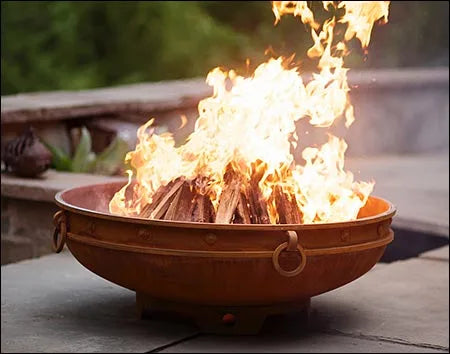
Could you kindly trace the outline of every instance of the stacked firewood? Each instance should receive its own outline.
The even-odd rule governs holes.
[[[153,195],[152,202],[143,208],[139,217],[153,219],[215,223],[252,224],[270,224],[267,202],[263,198],[258,184],[261,177],[256,174],[252,175],[249,181],[232,170],[228,170],[224,177],[225,186],[220,196],[216,211],[207,193],[203,193],[202,181],[179,178],[162,187]],[[273,197],[279,217],[278,224],[300,224],[303,220],[294,195],[288,196],[279,185],[273,189]]]

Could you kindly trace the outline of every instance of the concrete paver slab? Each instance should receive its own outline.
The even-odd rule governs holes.
[[[449,261],[449,246],[445,246],[437,249],[422,253],[420,256],[422,258],[433,259],[438,260]]]
[[[393,225],[417,231],[431,232],[449,237],[449,157],[448,153],[437,154],[402,156],[384,156],[364,158],[355,158],[346,160],[346,168],[354,173],[356,180],[375,180],[374,195],[390,200],[397,207],[398,212],[393,221]]]
[[[437,349],[412,346],[396,343],[333,335],[322,333],[307,333],[293,336],[277,336],[239,337],[199,336],[198,338],[175,345],[161,351],[169,353],[230,353],[234,352],[239,353],[272,353],[276,352],[285,353],[293,352],[294,353],[375,353],[379,352],[394,353],[431,353],[446,352]]]
[[[145,352],[196,333],[195,327],[180,323],[166,321],[138,320],[135,311],[135,298],[134,293],[102,279],[84,268],[68,253],[46,256],[38,259],[2,266],[1,273],[1,352]]]
[[[167,352],[274,352],[437,352],[448,351],[449,307],[448,262],[424,258],[378,265],[363,277],[343,287],[313,299],[309,328],[303,326],[300,319],[294,315],[278,316],[269,320],[260,335],[255,337],[225,337],[201,335],[192,339],[197,332],[196,328],[185,323],[164,319],[140,321],[136,319],[134,309],[135,302],[134,294],[102,279],[79,265],[70,252],[2,266],[2,333],[1,352],[145,352],[166,346]]]
[[[303,326],[300,318],[294,315],[280,316],[268,320],[261,334],[255,337],[238,338],[213,336],[203,336],[169,347],[166,352],[448,352],[448,331],[449,327],[448,304],[448,262],[414,259],[388,264],[379,264],[361,278],[341,288],[312,299],[312,309],[308,329]]]
[[[313,309],[311,321],[313,326],[319,329],[337,331],[352,335],[363,335],[402,341],[418,345],[429,345],[449,349],[449,266],[447,262],[424,259],[412,259],[392,263],[368,274],[345,286],[314,298],[312,302]]]

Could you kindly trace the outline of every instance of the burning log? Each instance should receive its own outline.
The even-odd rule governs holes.
[[[238,224],[248,224],[252,223],[252,216],[249,208],[248,201],[244,193],[240,192],[239,198],[233,221],[233,223]]]
[[[162,218],[162,219],[169,220],[175,220],[174,218],[175,214],[177,211],[178,206],[182,190],[184,187],[184,183],[183,186],[179,188],[170,202],[166,212],[164,214]]]
[[[215,219],[215,212],[214,207],[208,194],[208,188],[209,180],[205,177],[199,176],[193,181],[193,185],[196,192],[195,197],[193,202],[194,204],[191,220],[195,222],[204,222],[213,223]]]
[[[140,217],[158,219],[183,221],[246,224],[270,224],[270,220],[266,201],[263,197],[259,185],[262,175],[255,172],[247,182],[243,182],[243,177],[232,170],[232,168],[228,168],[224,178],[225,186],[221,194],[216,213],[209,196],[206,192],[207,181],[201,178],[190,181],[179,178],[162,187],[154,194],[152,203],[148,204],[141,212]],[[294,195],[289,195],[283,191],[282,186],[276,186],[273,191],[273,196],[279,217],[279,224],[300,224],[302,220],[302,215],[299,209]]]
[[[165,220],[191,221],[194,207],[195,206],[194,201],[195,195],[191,188],[191,184],[187,182],[184,182],[177,192],[175,196],[172,200],[163,218]]]
[[[250,213],[251,217],[251,223],[256,224],[270,224],[270,220],[267,209],[267,205],[266,201],[262,198],[262,194],[259,188],[258,183],[252,180],[246,189],[246,194],[249,204]]]
[[[176,179],[165,186],[160,187],[154,195],[151,203],[146,205],[141,212],[139,216],[143,218],[147,218],[160,219],[166,212],[177,191],[180,189],[184,182],[184,181],[180,179]]]
[[[276,186],[274,190],[275,201],[279,217],[279,224],[300,224],[302,216],[297,204],[295,197],[293,194],[289,197],[286,193],[285,194],[280,186]]]
[[[241,187],[241,176],[236,173],[230,165],[228,165],[224,177],[225,186],[221,193],[217,210],[216,218],[215,219],[215,223],[231,223],[236,210],[239,199]]]
[[[203,195],[197,194],[194,201],[194,209],[192,215],[192,221],[197,222],[214,222],[215,216],[214,208],[209,197],[207,195]]]
[[[270,224],[270,220],[266,202],[263,198],[255,177],[244,185],[237,175],[229,175],[228,181],[220,197],[217,214],[208,195],[199,193],[194,186],[196,181],[188,182],[179,178],[160,188],[153,197],[153,201],[142,210],[140,217],[158,219],[184,221],[247,224]],[[281,186],[275,186],[273,194],[280,224],[302,224],[302,214],[299,209],[294,195],[289,195],[282,190]]]
[[[269,215],[267,209],[267,204],[262,195],[262,193],[259,187],[259,183],[263,176],[263,173],[265,169],[264,163],[259,160],[256,162],[252,163],[252,168],[253,172],[251,176],[250,180],[245,189],[245,194],[247,198],[248,202],[251,220],[251,224],[270,224],[270,220]]]
[[[231,223],[234,214],[239,200],[241,184],[239,180],[232,180],[230,184],[225,187],[220,197],[219,204],[217,211],[217,214],[215,219],[215,223]]]

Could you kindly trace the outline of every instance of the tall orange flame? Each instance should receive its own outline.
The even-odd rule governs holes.
[[[209,195],[215,208],[225,185],[224,176],[227,166],[232,165],[234,170],[249,179],[257,167],[263,176],[258,184],[267,203],[271,223],[279,222],[279,216],[274,203],[273,188],[278,185],[289,195],[294,197],[303,216],[303,223],[332,222],[354,220],[373,189],[373,183],[355,182],[352,174],[344,169],[344,153],[348,145],[341,139],[330,135],[328,142],[319,148],[306,148],[301,155],[307,163],[300,165],[295,163],[291,150],[296,147],[298,138],[295,132],[295,121],[307,118],[310,124],[320,127],[329,127],[340,116],[345,116],[346,126],[350,126],[354,120],[353,107],[348,98],[347,68],[344,68],[344,57],[347,53],[345,42],[356,36],[364,47],[368,45],[373,24],[380,19],[387,21],[389,1],[356,2],[345,1],[338,3],[327,1],[322,2],[325,11],[333,5],[345,10],[343,17],[327,19],[322,25],[317,23],[311,10],[305,1],[275,1],[272,8],[277,22],[286,14],[292,14],[311,27],[311,33],[314,43],[308,51],[308,56],[319,58],[318,73],[314,73],[312,80],[305,84],[297,68],[287,68],[283,58],[273,58],[258,66],[251,77],[244,77],[215,67],[208,75],[206,81],[214,90],[213,95],[201,101],[198,106],[199,116],[195,124],[195,129],[185,144],[177,147],[171,134],[156,135],[148,132],[152,119],[138,130],[139,140],[135,150],[129,153],[126,158],[137,172],[129,172],[130,182],[134,174],[133,198],[127,198],[125,192],[127,185],[112,198],[109,209],[112,213],[129,216],[137,216],[144,206],[151,202],[153,194],[162,186],[181,176],[187,179],[204,178],[207,182],[204,192]],[[335,43],[334,28],[338,22],[348,24],[344,40]],[[228,80],[233,84],[229,90],[226,84]]]

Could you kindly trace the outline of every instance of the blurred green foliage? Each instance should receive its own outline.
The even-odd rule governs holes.
[[[124,159],[126,154],[129,150],[129,145],[121,137],[116,137],[100,154],[96,155],[92,150],[92,139],[87,127],[82,127],[79,142],[77,145],[72,158],[59,147],[51,144],[41,137],[40,139],[52,154],[52,167],[59,171],[67,171],[79,173],[88,173],[108,175],[112,175],[118,172],[124,165]]]
[[[251,69],[265,59],[264,51],[271,46],[275,55],[290,55],[296,51],[298,60],[312,43],[310,34],[297,18],[286,16],[277,26],[273,26],[274,18],[269,1],[240,2],[236,1],[213,1],[93,2],[1,1],[2,48],[2,95],[20,92],[67,89],[80,89],[147,81],[204,76],[212,68],[218,66],[236,68],[245,74],[245,58],[251,58]],[[389,23],[374,29],[368,58],[363,58],[357,45],[347,60],[352,67],[392,67],[448,65],[448,2],[392,2]],[[307,61],[300,63],[305,70],[311,68],[312,64]],[[320,4],[314,3],[313,7],[320,9]]]

